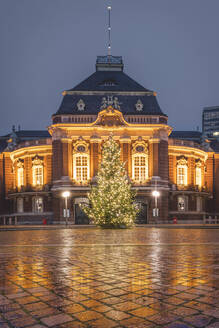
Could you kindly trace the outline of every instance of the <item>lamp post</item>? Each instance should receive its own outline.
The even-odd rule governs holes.
[[[157,180],[160,180],[160,177],[156,176],[154,176],[153,179],[155,182],[155,187],[152,193],[153,198],[154,196],[155,203],[155,207],[153,211],[153,215],[154,217],[158,217],[159,216],[158,201],[158,197],[160,196],[160,192],[157,189]]]
[[[68,223],[68,207],[67,209],[68,201],[68,197],[70,196],[70,192],[68,191],[66,191],[62,193],[62,196],[65,200],[65,210],[64,214],[66,222],[66,226]]]

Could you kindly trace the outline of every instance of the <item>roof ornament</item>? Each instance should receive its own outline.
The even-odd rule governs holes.
[[[135,105],[137,111],[142,111],[144,106],[141,100],[139,98],[137,102]]]
[[[101,110],[105,109],[110,106],[111,106],[115,109],[120,110],[120,106],[121,104],[118,99],[118,97],[108,96],[102,98],[102,102],[101,102],[102,104],[100,108],[101,108]]]
[[[108,11],[108,60],[110,63],[111,51],[111,11],[112,7],[110,6],[107,7]]]
[[[83,100],[81,99],[80,99],[77,104],[77,107],[79,111],[83,111],[85,108],[85,104]]]

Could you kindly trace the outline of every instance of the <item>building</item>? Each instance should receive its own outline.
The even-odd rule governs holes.
[[[215,106],[213,107],[206,107],[203,109],[202,118],[202,129],[204,134],[208,137],[212,139],[213,138],[219,138],[219,106]]]
[[[122,57],[108,56],[97,56],[96,71],[82,82],[73,88],[63,92],[63,100],[58,110],[52,117],[52,122],[47,131],[14,131],[0,139],[0,203],[1,219],[3,223],[13,222],[20,223],[42,223],[42,219],[46,218],[51,223],[60,223],[65,221],[65,213],[69,214],[68,221],[73,224],[83,224],[88,223],[88,219],[80,208],[79,203],[88,202],[87,193],[90,189],[90,184],[96,184],[96,176],[101,158],[101,150],[102,144],[111,134],[121,147],[121,160],[124,161],[133,188],[137,189],[136,202],[141,209],[136,222],[142,224],[157,222],[168,223],[176,215],[180,222],[202,222],[206,214],[219,215],[219,151],[211,149],[209,143],[202,141],[200,132],[186,131],[173,131],[168,124],[168,117],[159,106],[155,92],[143,87],[124,73]],[[161,194],[156,199],[151,193],[155,188]],[[69,191],[71,195],[67,198],[62,197],[64,191]]]

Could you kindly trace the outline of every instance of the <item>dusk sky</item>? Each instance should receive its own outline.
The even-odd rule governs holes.
[[[62,91],[70,89],[94,72],[96,56],[107,54],[107,5],[112,4],[112,55],[122,55],[125,64],[124,71],[130,76],[145,87],[157,92],[157,98],[161,108],[169,117],[169,124],[176,130],[196,130],[198,125],[201,129],[201,116],[203,107],[219,105],[219,35],[219,0],[114,0],[110,1],[98,0],[0,0],[0,39],[1,43],[0,60],[0,91],[1,107],[0,136],[10,132],[13,125],[20,125],[22,129],[45,129],[51,122],[51,115],[57,111],[62,99]]]

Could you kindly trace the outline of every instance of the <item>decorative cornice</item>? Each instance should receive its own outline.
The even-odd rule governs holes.
[[[23,160],[19,158],[19,160],[18,158],[16,165],[17,163],[17,168],[24,168],[24,160]]]
[[[112,95],[137,96],[156,96],[156,93],[152,91],[140,91],[136,92],[132,91],[128,92],[130,91],[65,91],[62,93],[65,97],[65,95],[96,95],[103,96],[107,94],[108,95]]]
[[[184,167],[184,165],[188,166],[188,161],[186,157],[185,156],[181,156],[177,158],[177,165],[183,165]]]
[[[43,158],[38,156],[37,154],[36,156],[32,158],[32,166],[38,166],[38,165],[42,166],[43,164]]]
[[[73,154],[87,154],[89,151],[89,145],[86,141],[81,138],[79,138],[73,145]]]
[[[140,140],[136,141],[136,142],[132,144],[132,154],[136,154],[137,152],[137,154],[141,153],[146,154],[148,153],[148,144],[143,140]]]
[[[120,126],[128,126],[128,124],[125,120],[122,113],[118,110],[112,107],[113,106],[108,106],[107,108],[98,113],[98,116],[96,121],[91,124],[94,126],[115,127]]]

